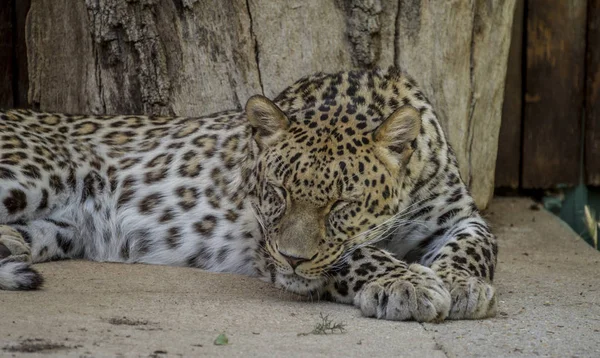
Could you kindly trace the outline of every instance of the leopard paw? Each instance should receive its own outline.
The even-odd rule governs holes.
[[[25,241],[20,233],[11,227],[6,225],[0,225],[0,259],[11,257],[10,258],[15,261],[30,263],[32,259],[30,247]]]
[[[476,277],[471,277],[464,279],[459,279],[450,284],[450,291],[452,303],[448,319],[481,319],[495,316],[497,307],[495,291],[494,287],[480,278]]]
[[[11,227],[6,225],[0,225],[0,290],[32,290],[40,288],[44,281],[42,276],[34,269],[30,265],[32,260],[30,246],[19,232]]]
[[[430,268],[417,264],[413,264],[399,277],[389,277],[385,276],[368,283],[355,297],[354,304],[359,307],[365,316],[393,320],[413,320],[421,322],[441,322],[448,316],[451,301],[451,297],[443,282]]]

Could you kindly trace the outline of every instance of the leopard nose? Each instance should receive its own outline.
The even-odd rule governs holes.
[[[279,251],[279,252],[284,259],[291,265],[292,269],[295,269],[299,265],[305,262],[310,261],[310,259],[302,257],[294,256],[285,253],[281,251]]]

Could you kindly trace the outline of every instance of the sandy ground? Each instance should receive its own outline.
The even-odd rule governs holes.
[[[393,322],[364,318],[354,307],[324,302],[311,302],[283,292],[255,279],[233,275],[208,273],[195,269],[139,265],[104,264],[78,261],[53,262],[37,266],[47,280],[46,289],[36,292],[0,292],[0,356],[60,356],[93,357],[108,356],[161,357],[194,356],[253,357],[279,356],[294,357],[340,356],[373,357],[534,357],[541,356],[564,357],[600,357],[600,254],[589,247],[566,226],[547,212],[535,210],[528,199],[497,198],[486,214],[499,238],[500,260],[497,282],[500,304],[497,318],[479,321],[448,321],[441,324],[421,324],[414,322]],[[327,335],[310,334],[322,314],[345,325],[345,332]],[[228,345],[214,345],[215,339],[224,332],[228,339]]]

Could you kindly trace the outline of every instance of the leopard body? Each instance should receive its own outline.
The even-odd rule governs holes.
[[[288,290],[357,305],[366,316],[399,320],[439,321],[448,318],[483,318],[495,314],[496,298],[492,284],[497,256],[496,242],[459,175],[457,162],[434,112],[421,90],[410,77],[395,68],[311,75],[284,90],[273,102],[261,96],[251,97],[244,111],[230,111],[199,117],[120,116],[78,116],[13,109],[0,113],[0,289],[34,289],[42,285],[42,278],[30,264],[64,258],[79,258],[102,261],[190,266],[218,272],[232,272],[258,276]]]

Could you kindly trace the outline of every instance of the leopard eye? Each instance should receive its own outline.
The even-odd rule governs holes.
[[[345,217],[344,210],[345,208],[349,207],[352,202],[347,201],[343,200],[338,200],[332,205],[328,214],[327,215],[327,225],[328,229],[332,229],[338,232],[344,232],[343,222],[344,222],[343,218]]]
[[[287,191],[281,186],[277,184],[270,182],[268,184],[274,192],[275,191],[285,202],[285,200],[287,197]]]
[[[330,211],[332,213],[336,211],[338,211],[349,205],[349,202],[347,201],[342,200],[338,200],[331,206]]]
[[[275,183],[270,182],[266,184],[266,189],[271,197],[274,197],[276,201],[284,207],[287,206],[287,201],[288,193],[286,189],[279,185]]]
[[[274,183],[266,182],[263,187],[264,193],[262,196],[262,203],[263,207],[262,209],[263,215],[273,221],[281,219],[285,213],[287,208],[287,191],[282,187]]]

